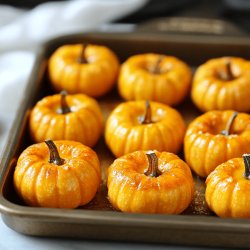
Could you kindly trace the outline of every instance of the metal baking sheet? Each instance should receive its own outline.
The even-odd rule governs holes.
[[[30,110],[38,100],[45,96],[55,93],[51,90],[48,77],[47,66],[48,59],[55,49],[64,44],[81,43],[85,42],[105,45],[111,48],[118,56],[121,63],[130,56],[135,54],[151,52],[168,54],[176,56],[188,63],[193,69],[208,59],[223,56],[239,56],[250,59],[250,39],[246,38],[220,37],[176,35],[141,33],[93,33],[72,35],[57,38],[46,43],[37,54],[37,59],[23,99],[14,122],[3,157],[0,167],[0,209],[3,221],[12,229],[21,233],[31,235],[68,237],[92,239],[150,242],[189,245],[236,247],[249,247],[250,241],[248,235],[250,231],[250,220],[236,219],[221,219],[214,215],[207,206],[204,197],[205,186],[204,179],[200,178],[194,174],[195,186],[195,197],[190,206],[180,215],[158,215],[123,213],[114,210],[107,198],[106,178],[105,174],[107,168],[112,162],[114,158],[104,142],[102,137],[94,149],[97,153],[101,162],[102,174],[102,185],[96,196],[88,205],[75,209],[57,209],[30,207],[25,205],[17,196],[14,190],[12,181],[15,165],[18,157],[25,148],[33,143],[29,137],[27,122]],[[105,119],[115,106],[122,101],[115,88],[112,92],[98,99]],[[176,107],[182,114],[187,124],[201,113],[194,106],[188,97],[183,103]],[[182,152],[179,156],[183,158]]]

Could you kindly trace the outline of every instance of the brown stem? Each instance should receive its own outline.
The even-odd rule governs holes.
[[[158,168],[158,159],[156,155],[153,151],[150,151],[146,153],[147,159],[148,157],[149,166],[147,170],[144,174],[147,176],[156,177],[160,175],[161,175],[161,173],[159,169]]]
[[[246,179],[250,179],[250,154],[243,154],[243,156],[242,156],[244,161],[245,171],[244,176]]]
[[[50,156],[49,163],[51,163],[55,164],[59,166],[59,165],[63,165],[65,162],[65,160],[61,158],[58,151],[56,146],[52,140],[46,140],[45,142],[49,149]]]
[[[150,72],[153,74],[160,74],[161,72],[161,70],[160,65],[165,56],[164,55],[160,55],[157,60],[153,67],[153,68],[150,69]]]
[[[151,108],[150,103],[151,102],[147,101],[145,103],[145,114],[142,118],[141,116],[141,124],[148,124],[152,123],[152,119]]]
[[[61,91],[60,96],[61,94],[61,106],[57,111],[57,113],[61,114],[65,114],[71,112],[70,108],[67,103],[66,99],[67,93],[66,91]]]
[[[85,51],[88,45],[85,43],[83,43],[81,53],[77,61],[81,64],[87,64],[88,62],[85,55]]]
[[[227,136],[231,135],[230,134],[230,130],[234,121],[238,114],[238,112],[234,112],[227,123],[226,126],[225,130],[221,131],[221,134]]]
[[[226,71],[222,70],[224,71],[219,70],[221,71],[218,71],[219,78],[220,78],[225,81],[229,81],[234,79],[236,77],[233,74],[231,66],[232,66],[231,63],[231,61],[227,61],[225,64],[226,68]]]

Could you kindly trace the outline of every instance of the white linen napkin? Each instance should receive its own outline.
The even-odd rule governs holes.
[[[1,158],[8,134],[12,125],[18,107],[23,96],[23,91],[29,78],[35,57],[34,51],[43,42],[54,37],[65,34],[78,33],[97,29],[102,25],[127,15],[141,8],[148,0],[71,0],[73,1],[49,2],[40,5],[29,11],[15,8],[4,5],[0,5],[0,96],[0,160]]]

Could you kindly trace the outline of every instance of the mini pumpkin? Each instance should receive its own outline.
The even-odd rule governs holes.
[[[167,151],[175,153],[179,151],[182,145],[186,127],[182,117],[178,111],[168,106],[161,103],[144,101],[131,101],[122,103],[115,108],[111,113],[106,122],[105,135],[106,143],[114,155],[118,157],[131,152],[139,150],[150,150]]]
[[[250,111],[250,62],[242,58],[236,57],[223,57],[209,60],[198,68],[195,73],[193,82],[191,92],[192,99],[194,103],[199,109],[203,111],[218,110],[225,110],[232,109],[241,112],[245,112]]]
[[[194,191],[194,185],[190,169],[186,163],[177,156],[171,153],[165,152],[152,151],[148,152],[144,151],[137,151],[121,157],[115,160],[108,170],[108,196],[113,207],[124,212],[147,213],[174,214],[178,214],[185,210],[188,207],[192,200]]]
[[[99,105],[94,99],[82,94],[68,95],[63,91],[63,93],[45,97],[36,104],[32,110],[30,116],[30,130],[31,138],[36,142],[41,142],[47,139],[58,140],[73,140],[78,141],[88,146],[93,147],[97,142],[102,133],[103,125],[103,117]]]
[[[215,212],[218,216],[223,217],[246,218],[250,218],[250,212],[249,208],[250,204],[250,154],[243,154],[243,158],[234,158],[220,165],[207,177],[206,184],[206,191],[205,195],[207,203],[211,210]]]
[[[50,57],[48,67],[49,77],[52,84],[56,91],[66,90],[70,94],[82,93],[94,97],[99,97],[109,92],[116,82],[118,75],[120,65],[117,57],[114,52],[107,47],[99,45],[89,44],[73,44],[71,45],[65,45],[58,48]]]
[[[175,57],[171,56],[167,56],[159,54],[148,53],[144,54],[134,55],[122,64],[118,80],[118,89],[121,96],[126,100],[147,100],[161,102],[170,106],[179,104],[187,95],[189,93],[192,74],[190,69],[186,63]]]
[[[86,204],[93,199],[99,187],[101,178],[99,161],[95,152],[88,147],[78,142],[70,141],[49,141],[32,145],[24,150],[18,159],[14,174],[14,187],[20,197],[30,206],[58,208],[75,208]]]
[[[250,152],[250,115],[243,113],[238,113],[229,109],[228,111],[210,111],[196,118],[188,127],[184,140],[184,149],[185,159],[189,166],[201,177],[206,177],[220,164],[232,158],[239,157],[245,152]]]

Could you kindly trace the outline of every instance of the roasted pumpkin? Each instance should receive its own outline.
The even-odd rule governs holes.
[[[70,94],[82,93],[94,97],[98,97],[103,95],[110,91],[116,82],[118,76],[120,64],[115,53],[105,46],[89,44],[75,44],[73,45],[65,45],[58,48],[51,56],[48,67],[49,77],[52,85],[56,91],[66,90]]]
[[[103,117],[98,103],[92,98],[82,94],[68,95],[64,92],[63,93],[45,97],[37,103],[31,112],[29,125],[30,129],[30,135],[34,142],[41,142],[48,139],[57,140],[73,140],[78,141],[88,146],[93,147],[97,142],[102,133],[103,127]]]
[[[178,111],[166,105],[157,102],[139,101],[131,101],[122,103],[115,108],[111,113],[106,122],[105,135],[106,143],[114,155],[118,157],[131,152],[139,150],[150,150],[167,151],[175,153],[179,151],[182,145],[186,127],[182,117]]]
[[[192,99],[194,103],[199,109],[203,111],[218,110],[226,110],[230,109],[235,110],[241,112],[246,112],[250,111],[250,61],[244,60],[243,58],[233,57],[223,57],[209,60],[197,69],[194,75],[194,79],[192,84],[191,93]]]
[[[186,163],[177,156],[171,153],[165,152],[152,151],[148,152],[144,151],[137,151],[121,157],[115,160],[108,170],[108,179],[107,183],[108,187],[108,197],[113,207],[124,212],[147,213],[174,214],[178,214],[185,210],[188,207],[192,200],[194,191],[194,185],[190,169]]]
[[[214,170],[216,166],[232,158],[239,157],[246,152],[250,152],[250,114],[238,113],[231,110],[226,111],[210,111],[196,118],[188,127],[184,140],[184,149],[185,159],[189,166],[201,177],[205,177]]]
[[[146,100],[160,102],[171,106],[179,104],[189,93],[192,74],[190,69],[187,64],[175,57],[157,54],[149,53],[147,54],[141,54],[132,56],[129,58],[122,64],[118,80],[118,89],[121,96],[126,100]]]
[[[207,203],[211,210],[215,212],[218,216],[223,217],[246,218],[250,218],[250,212],[249,208],[250,204],[250,154],[243,154],[242,158],[234,158],[220,165],[207,177],[206,184],[206,191],[205,195]]]
[[[32,145],[25,149],[21,154],[18,160],[14,173],[14,186],[19,196],[23,199],[25,203],[31,206],[58,208],[75,208],[86,204],[93,199],[99,187],[101,178],[99,161],[95,152],[91,149],[78,142],[70,141],[54,141],[48,140],[48,141]]]

